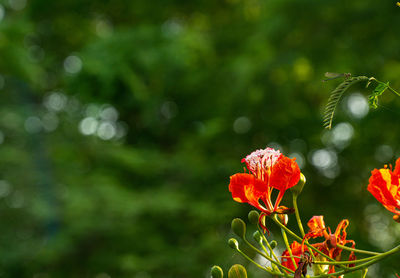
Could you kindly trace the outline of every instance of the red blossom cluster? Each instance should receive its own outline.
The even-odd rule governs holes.
[[[337,227],[334,233],[332,233],[330,227],[326,228],[323,216],[313,216],[308,222],[309,232],[305,236],[301,244],[295,241],[294,241],[290,247],[296,263],[299,266],[300,257],[308,251],[304,244],[305,240],[317,238],[323,238],[324,242],[313,243],[311,245],[332,259],[340,262],[342,250],[337,244],[344,245],[351,243],[351,248],[355,248],[355,241],[346,239],[347,236],[346,229],[349,223],[347,219],[342,220]],[[282,254],[282,265],[294,271],[298,268],[294,266],[287,249]],[[330,265],[328,273],[335,273],[335,265]],[[355,260],[356,258],[353,251],[349,256],[349,261]],[[313,251],[314,256],[319,256],[317,252]]]
[[[261,211],[259,223],[263,230],[267,230],[262,221],[263,217],[275,214],[285,214],[295,211],[280,204],[286,190],[294,186],[299,182],[301,174],[296,161],[285,156],[278,151],[271,148],[267,148],[255,151],[241,160],[246,164],[248,173],[237,173],[230,177],[229,189],[234,200],[241,203],[248,203]],[[321,261],[328,260],[340,261],[344,246],[350,244],[353,250],[356,242],[347,239],[346,227],[350,224],[347,219],[342,220],[333,234],[330,228],[325,226],[323,216],[313,216],[308,222],[309,231],[303,238],[301,243],[294,241],[290,246],[290,250],[285,250],[281,256],[281,265],[295,272],[294,278],[307,274],[307,265],[311,265],[312,261],[311,256]],[[395,214],[394,219],[400,223],[400,158],[398,158],[394,170],[386,165],[381,169],[374,169],[369,180],[368,191],[387,209]],[[314,250],[304,244],[311,239],[322,239],[322,241],[310,244]],[[328,271],[329,274],[335,273],[335,265],[330,263]],[[274,189],[279,191],[275,201],[271,200]],[[347,261],[354,261],[356,258],[352,250]],[[354,266],[350,262],[349,267]]]
[[[267,148],[262,150],[258,150],[245,157],[242,162],[246,163],[247,168],[250,173],[239,173],[230,177],[229,191],[231,192],[234,200],[241,203],[248,203],[267,215],[275,213],[286,213],[290,209],[279,205],[283,197],[286,190],[296,185],[300,178],[300,171],[299,167],[295,161],[295,159],[291,159],[281,154],[279,150],[275,150],[271,148]],[[280,191],[274,204],[271,199],[273,189]]]

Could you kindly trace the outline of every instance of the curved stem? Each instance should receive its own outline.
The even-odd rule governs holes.
[[[395,90],[389,85],[388,84],[387,89],[390,91],[394,94],[400,97],[400,93],[399,93]],[[385,83],[380,81],[373,77],[369,79],[372,81],[372,80],[375,81],[380,84],[385,84]]]
[[[293,200],[293,206],[295,210],[295,215],[298,226],[301,234],[303,238],[305,237],[305,233],[304,230],[300,216],[300,215],[297,203],[297,199],[298,195],[292,194]],[[310,254],[314,262],[316,259],[314,253],[312,252],[310,247],[308,245],[307,248]],[[320,268],[320,266],[317,267]]]
[[[388,86],[388,89],[393,93],[398,96],[400,96],[400,93],[399,93],[396,91],[390,86]]]
[[[274,261],[271,257],[266,254],[265,254],[259,250],[255,247],[249,242],[244,238],[243,237],[243,241],[252,249],[257,253],[262,256],[273,264],[277,265],[278,267],[283,269],[292,273],[294,273],[294,271],[284,266],[278,261],[279,262]]]
[[[335,276],[351,272],[361,269],[365,268],[381,260],[390,255],[400,251],[400,245],[398,245],[398,246],[386,252],[375,256],[375,258],[370,260],[370,261],[360,265],[346,269],[334,273],[328,274],[323,274],[315,276],[312,277],[315,278],[319,278]]]
[[[269,274],[274,275],[283,275],[280,273],[278,273],[271,270],[266,267],[264,267],[259,264],[252,259],[248,256],[242,251],[240,249],[236,249],[242,256],[251,262],[259,268],[268,272]]]
[[[265,241],[267,244],[268,248],[270,251],[270,256],[273,256],[275,260],[275,262],[278,262],[275,265],[280,273],[286,273],[282,271],[277,264],[280,264],[280,262],[279,260],[273,251],[268,242],[269,241]],[[263,243],[264,240],[261,238],[262,239],[258,242],[261,247],[265,253],[266,254],[268,254],[268,250],[266,248]],[[271,259],[271,265],[272,263],[272,257]]]
[[[297,196],[293,194],[293,206],[295,210],[295,214],[298,226],[302,237],[304,238],[305,234],[304,230],[299,213],[298,207],[297,204]]]
[[[271,218],[276,224],[282,228],[289,234],[293,237],[300,242],[302,242],[303,239],[294,233],[289,229],[277,220],[276,217],[271,217]],[[330,261],[336,261],[330,257],[319,250],[310,244],[309,245],[308,241],[305,241],[305,245],[313,250]]]
[[[285,230],[281,228],[282,236],[287,249],[291,258],[293,264],[296,269],[297,269],[297,264],[293,256],[292,251],[290,247],[290,245],[287,238]]]
[[[346,245],[337,244],[337,247],[341,248],[341,249],[349,251],[354,251],[352,252],[358,253],[370,255],[374,255],[372,256],[379,255],[383,254],[385,253],[381,253],[370,251],[357,249],[345,246]]]

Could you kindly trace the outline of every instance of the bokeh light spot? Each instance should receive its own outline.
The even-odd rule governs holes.
[[[378,147],[377,148],[375,152],[375,158],[380,162],[384,163],[389,162],[389,160],[393,157],[394,153],[394,152],[391,146],[387,145],[382,145]]]
[[[38,117],[34,116],[31,116],[26,119],[24,124],[25,130],[29,133],[37,133],[41,131],[43,126],[41,121]]]
[[[79,127],[80,132],[85,135],[90,135],[95,133],[97,129],[98,123],[98,122],[95,118],[91,117],[86,117],[80,122]]]
[[[0,4],[0,21],[4,18],[5,14],[5,11],[3,5]]]
[[[2,198],[6,197],[10,194],[11,190],[11,186],[8,182],[4,180],[0,180],[0,198]]]
[[[349,112],[352,117],[360,119],[367,115],[369,111],[369,107],[368,103],[366,99],[362,94],[358,93],[352,93],[347,99],[346,105]]]
[[[26,5],[27,1],[25,0],[9,0],[9,4],[10,8],[11,8],[17,11],[24,9]]]
[[[78,56],[72,55],[70,56],[68,56],[64,61],[64,68],[67,73],[73,74],[77,73],[81,70],[82,66],[82,61]]]
[[[56,111],[56,112],[60,111],[64,109],[66,105],[68,100],[66,96],[63,94],[59,92],[54,92],[45,98],[44,103],[45,107],[50,110]]]
[[[97,130],[97,134],[100,138],[104,140],[108,140],[112,139],[115,135],[116,133],[116,129],[114,125],[112,123],[108,122],[102,122],[99,126]]]
[[[304,154],[302,154],[298,152],[294,152],[289,155],[289,158],[296,158],[296,162],[298,165],[301,170],[305,165],[305,159],[303,155]]]
[[[242,134],[247,133],[250,129],[252,124],[249,118],[242,116],[244,117],[239,117],[234,121],[233,125],[233,129],[235,133]]]

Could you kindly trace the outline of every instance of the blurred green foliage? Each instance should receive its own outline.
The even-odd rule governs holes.
[[[358,248],[379,250],[400,242],[400,228],[391,223],[391,214],[382,209],[366,190],[370,171],[400,156],[399,125],[400,102],[389,94],[384,95],[377,110],[362,115],[350,113],[362,109],[365,98],[344,99],[334,121],[343,128],[328,132],[322,128],[321,112],[336,82],[321,83],[325,71],[351,72],[355,75],[374,76],[400,89],[400,47],[399,42],[400,10],[393,1],[245,0],[203,1],[85,1],[9,0],[0,2],[0,162],[0,273],[2,277],[137,277],[209,277],[209,268],[216,263],[227,269],[237,262],[245,263],[226,246],[231,219],[237,216],[245,217],[250,207],[233,201],[227,188],[230,175],[242,171],[241,158],[255,149],[279,145],[282,153],[296,155],[308,180],[299,201],[305,222],[314,215],[324,214],[328,226],[335,227],[343,217],[350,219],[349,238],[356,240]],[[398,256],[382,263],[368,272],[371,277],[390,277],[397,266]],[[259,271],[250,269],[250,277],[265,277]],[[349,96],[358,89],[353,88],[345,95]],[[282,204],[290,205],[287,196]],[[358,90],[366,95],[361,85]]]

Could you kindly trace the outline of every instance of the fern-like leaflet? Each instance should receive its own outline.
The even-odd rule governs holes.
[[[331,129],[334,115],[337,106],[341,98],[347,89],[351,86],[361,81],[368,81],[370,77],[362,76],[358,76],[356,77],[352,77],[348,78],[336,87],[334,91],[333,90],[328,100],[328,102],[325,108],[323,120],[323,126],[328,129]]]

